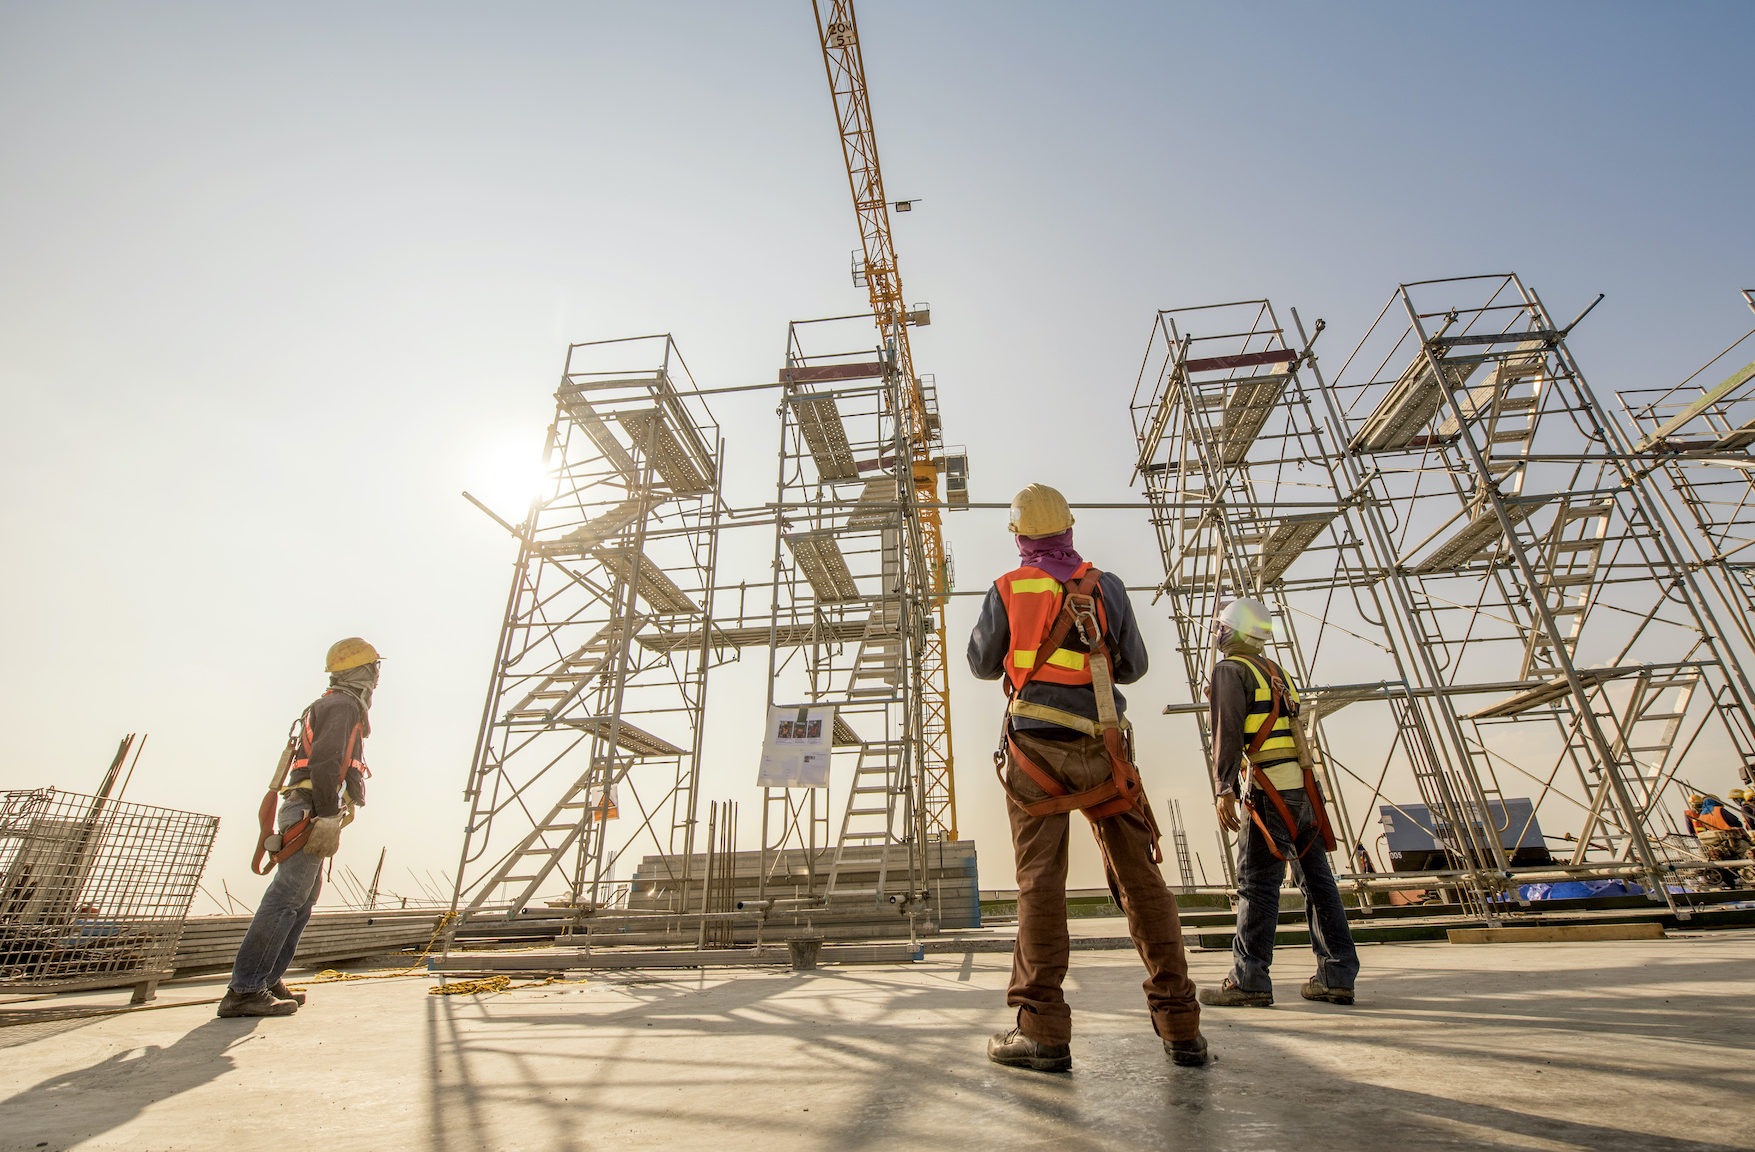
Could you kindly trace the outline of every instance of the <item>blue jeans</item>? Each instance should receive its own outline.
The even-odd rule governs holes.
[[[1295,837],[1288,837],[1276,806],[1263,795],[1256,808],[1287,859],[1302,849],[1297,877],[1304,895],[1312,947],[1317,959],[1317,979],[1326,986],[1352,988],[1360,966],[1338,887],[1321,843],[1310,798],[1303,788],[1280,790],[1280,795],[1297,826]],[[1245,836],[1238,868],[1239,903],[1231,980],[1244,991],[1272,991],[1270,968],[1279,910],[1279,894],[1288,861],[1276,857],[1253,820],[1245,819]]]
[[[228,990],[246,995],[268,989],[282,979],[294,956],[301,935],[321,890],[324,858],[310,855],[298,851],[276,866],[272,878],[238,952]],[[276,828],[282,833],[313,810],[307,795],[298,793],[282,802]]]

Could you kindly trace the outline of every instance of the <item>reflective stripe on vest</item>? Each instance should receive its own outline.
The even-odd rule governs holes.
[[[1244,721],[1245,746],[1254,739],[1271,708],[1272,692],[1270,682],[1252,660],[1230,659],[1246,668],[1255,682],[1255,691],[1249,712]],[[1269,735],[1252,759],[1252,763],[1262,766],[1279,761],[1296,760],[1296,747],[1291,731],[1292,718],[1282,711]],[[1298,698],[1295,688],[1287,680],[1286,689],[1288,700],[1295,705]],[[1302,786],[1301,778],[1293,787]]]
[[[1005,606],[1011,638],[1003,666],[1014,688],[1021,686],[1027,675],[1033,683],[1050,683],[1068,685],[1090,685],[1092,680],[1087,653],[1064,647],[1052,651],[1039,671],[1035,669],[1038,650],[1051,631],[1061,609],[1065,586],[1040,569],[1025,566],[1001,577],[995,584]],[[1099,623],[1107,629],[1106,612],[1100,596],[1096,600]],[[1072,580],[1082,576],[1092,567],[1087,561],[1072,574]]]

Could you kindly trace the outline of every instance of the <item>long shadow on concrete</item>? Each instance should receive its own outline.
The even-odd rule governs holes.
[[[234,1063],[226,1050],[248,1038],[258,1021],[251,1019],[209,1019],[168,1047],[154,1045],[120,1051],[93,1065],[48,1078],[0,1102],[0,1114],[7,1118],[0,1132],[0,1146],[30,1148],[44,1142],[49,1148],[66,1148],[129,1123],[146,1108],[213,1081],[231,1071]]]
[[[1575,1013],[1483,1014],[1476,996],[1471,1028],[1453,1030],[1433,1016],[1462,1010],[1464,999],[1441,988],[1442,973],[1397,973],[1377,1009],[1367,1000],[1357,1015],[1295,1003],[1244,1019],[1217,1014],[1210,1029],[1222,1060],[1206,1070],[1170,1066],[1147,1023],[1132,970],[1120,964],[1081,979],[1074,1013],[1091,1024],[1075,1042],[1076,1072],[1052,1077],[987,1064],[968,1021],[1001,1014],[992,988],[971,987],[953,968],[922,984],[919,970],[894,979],[878,971],[685,979],[629,990],[638,1003],[579,1002],[536,1011],[528,1002],[434,998],[427,1008],[431,1066],[430,1147],[436,1152],[467,1152],[503,1146],[513,1116],[521,1146],[566,1152],[603,1147],[703,1146],[841,1150],[953,1144],[971,1148],[1288,1150],[1569,1147],[1705,1152],[1747,1146],[1660,1135],[1617,1125],[1614,1108],[1567,1120],[1458,1088],[1443,1081],[1385,1086],[1395,1061],[1418,1055],[1423,1067],[1467,1066],[1475,1077],[1502,1073],[1565,1094],[1575,1084],[1653,1099],[1682,1077],[1673,1067],[1640,1067],[1637,1051],[1614,1051],[1654,1026],[1653,1008],[1602,990],[1605,972],[1541,973],[1542,979],[1597,983]],[[1723,1036],[1722,1001],[1675,1009],[1661,1025],[1667,1035],[1712,1022],[1714,1035]],[[1688,979],[1711,978],[1711,963],[1690,967]],[[1725,1080],[1726,1100],[1737,1099],[1739,1081]],[[1527,977],[1514,993],[1531,996]]]

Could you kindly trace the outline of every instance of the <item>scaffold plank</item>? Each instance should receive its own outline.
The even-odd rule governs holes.
[[[1234,380],[1228,391],[1221,426],[1220,457],[1226,467],[1232,467],[1242,462],[1279,401],[1290,378],[1289,374],[1277,373]]]
[[[1353,436],[1347,448],[1353,452],[1387,452],[1406,448],[1435,418],[1443,402],[1443,394],[1425,354],[1421,353],[1407,367]],[[1442,363],[1450,386],[1460,389],[1481,363],[1476,359],[1461,359]]]
[[[624,716],[617,722],[606,716],[568,716],[551,721],[554,726],[589,732],[606,740],[610,739],[612,726],[615,731],[614,742],[618,750],[634,757],[645,759],[685,755],[685,750],[633,724]],[[510,727],[517,729],[526,729],[530,727],[546,727],[550,725],[522,725],[514,722]]]
[[[658,408],[616,413],[616,418],[630,437],[634,446],[644,452],[655,470],[674,495],[695,495],[711,491],[715,469],[698,447],[684,442],[695,438],[680,436]]]
[[[858,470],[835,399],[828,395],[806,395],[789,398],[796,420],[821,479],[831,481],[857,479]]]
[[[785,534],[784,539],[819,601],[834,603],[859,599],[861,595],[833,533],[824,531]]]
[[[1279,579],[1296,560],[1316,539],[1339,513],[1335,511],[1294,515],[1282,518],[1267,536],[1261,546],[1252,566],[1252,580],[1261,585],[1270,584]]]
[[[1569,694],[1572,688],[1566,677],[1562,676],[1543,681],[1492,704],[1467,714],[1465,718],[1472,720],[1511,717],[1559,699]],[[1647,670],[1647,665],[1631,665],[1618,667],[1576,670],[1580,682],[1587,687]]]
[[[535,542],[532,550],[549,559],[580,559],[642,517],[660,502],[662,498],[648,495],[634,498],[616,505],[594,518],[584,525],[555,539]]]
[[[1462,528],[1428,555],[1426,559],[1406,570],[1413,575],[1428,575],[1460,569],[1481,556],[1503,539],[1503,530],[1495,510],[1489,506],[1482,509]],[[1556,498],[1552,495],[1506,502],[1505,508],[1507,517],[1513,525],[1526,520],[1541,507]]]
[[[576,424],[582,429],[607,462],[631,482],[637,478],[639,467],[596,410],[577,387],[564,384],[556,395],[558,407]]]
[[[644,554],[638,554],[634,576],[635,590],[654,613],[660,615],[698,615],[701,609],[660,567]],[[594,549],[592,556],[619,578],[626,578],[628,547]]]
[[[724,628],[712,627],[710,643],[715,646],[739,648],[767,646],[772,643],[784,648],[814,644],[857,642],[870,636],[868,620],[857,619],[848,621],[824,621],[805,624],[782,624]],[[641,646],[653,652],[666,652],[700,646],[703,634],[699,629],[688,631],[642,633],[635,638]]]
[[[896,477],[887,475],[873,478],[867,481],[861,491],[855,508],[848,518],[848,528],[867,529],[896,527],[900,525],[900,512],[897,504],[899,496]]]

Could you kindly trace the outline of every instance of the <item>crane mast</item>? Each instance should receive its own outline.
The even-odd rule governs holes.
[[[845,165],[861,233],[863,278],[882,343],[900,376],[903,405],[902,418],[912,454],[911,468],[929,577],[932,617],[922,656],[921,743],[923,759],[923,802],[926,834],[955,840],[957,836],[946,651],[945,602],[949,587],[937,482],[943,453],[937,406],[914,369],[908,331],[912,319],[904,300],[879,161],[857,26],[852,0],[829,0],[827,20],[820,0],[812,1],[834,106]]]

